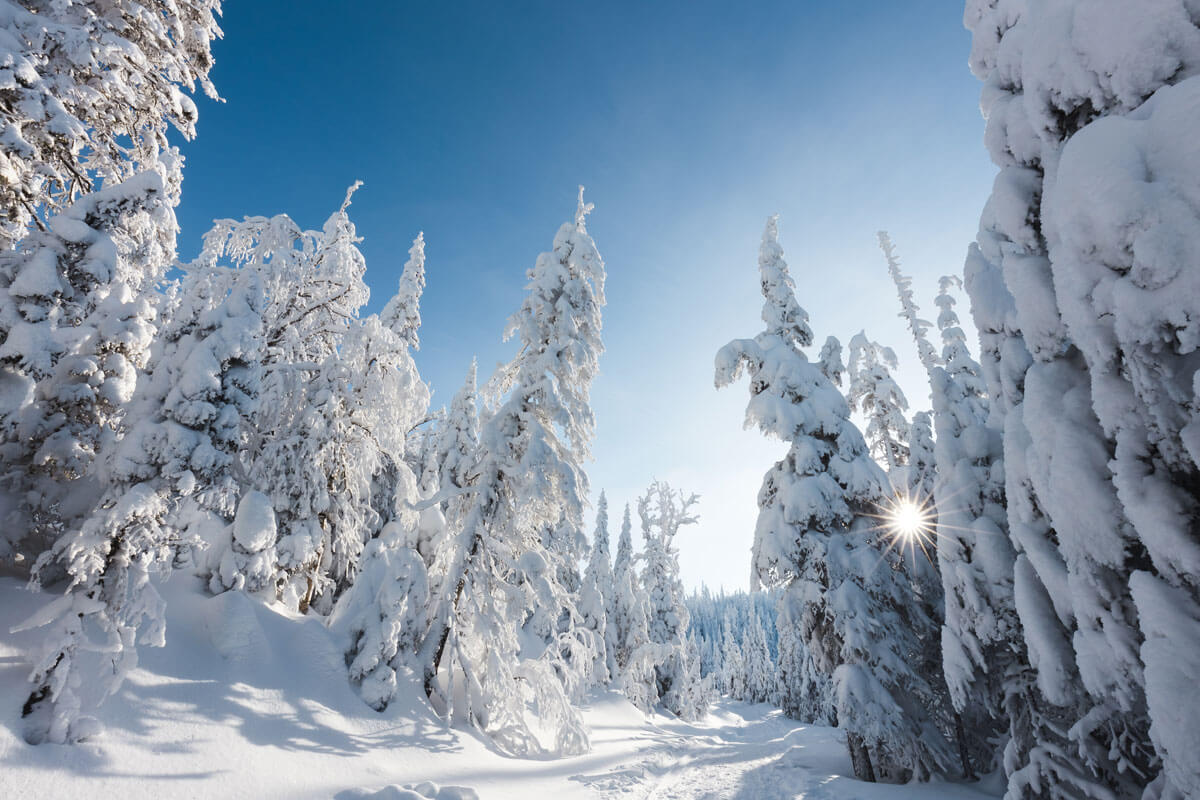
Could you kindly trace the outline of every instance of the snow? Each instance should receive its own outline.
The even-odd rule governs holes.
[[[319,620],[233,592],[209,598],[199,579],[178,572],[160,589],[168,602],[168,647],[146,651],[117,694],[99,712],[105,730],[90,741],[71,746],[26,744],[20,736],[20,705],[25,693],[31,635],[8,630],[47,601],[12,578],[0,579],[0,788],[2,797],[241,798],[366,798],[526,800],[531,796],[575,800],[606,798],[860,798],[864,800],[972,800],[995,796],[975,787],[946,784],[868,785],[853,780],[840,731],[790,721],[768,706],[722,700],[708,718],[692,723],[640,713],[615,691],[594,694],[583,710],[594,748],[587,754],[563,759],[529,760],[506,758],[476,733],[446,727],[423,701],[419,683],[406,675],[400,696],[381,714],[366,707],[347,680],[342,654],[335,639]]]

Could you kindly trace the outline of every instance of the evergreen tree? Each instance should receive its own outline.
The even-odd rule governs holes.
[[[1166,198],[1146,186],[1162,168],[1150,162],[1171,155],[1114,132],[1154,114],[1164,98],[1189,81],[1200,59],[1196,14],[1177,0],[1155,0],[1137,8],[1078,2],[1030,6],[1009,2],[970,2],[964,19],[973,34],[972,69],[986,84],[983,106],[988,149],[1000,169],[966,268],[966,284],[981,337],[983,370],[992,398],[993,430],[1003,430],[1003,461],[1009,534],[1015,552],[1013,595],[1031,671],[1013,674],[1005,696],[1028,698],[1009,714],[1022,729],[1004,759],[1010,794],[1141,796],[1150,777],[1153,795],[1180,791],[1182,777],[1155,736],[1141,643],[1143,617],[1131,590],[1139,573],[1174,580],[1156,548],[1168,507],[1181,508],[1154,432],[1142,428],[1123,388],[1139,368],[1126,362],[1111,334],[1127,325],[1115,307],[1100,309],[1121,291],[1092,283],[1075,254],[1111,274],[1125,274],[1143,249],[1103,229],[1117,219],[1123,231],[1139,231],[1139,197]],[[1152,286],[1156,267],[1137,265],[1135,282]],[[1170,199],[1151,214],[1163,218]],[[1164,354],[1147,340],[1157,362]],[[1090,185],[1084,173],[1104,177]],[[1132,186],[1139,196],[1124,202]],[[1153,505],[1154,522],[1143,515]]]
[[[105,464],[106,488],[100,502],[81,529],[60,538],[35,566],[35,575],[56,561],[71,578],[64,596],[50,603],[30,624],[53,626],[31,677],[35,687],[24,709],[29,740],[61,742],[85,738],[94,727],[82,713],[81,685],[98,685],[102,695],[110,694],[137,663],[136,643],[162,646],[164,639],[163,601],[151,582],[152,574],[169,569],[192,539],[191,528],[206,518],[224,524],[231,520],[238,500],[237,460],[246,422],[254,410],[262,350],[262,293],[254,272],[235,275],[220,269],[195,269],[186,276],[178,302],[151,355],[146,380],[140,382],[130,410],[131,427]]]
[[[595,426],[587,395],[601,355],[600,309],[603,304],[604,266],[584,223],[591,206],[583,203],[581,190],[576,218],[560,227],[552,251],[542,254],[529,274],[529,295],[508,327],[521,340],[521,351],[505,374],[507,395],[482,426],[476,492],[457,543],[454,565],[433,612],[433,622],[421,649],[425,690],[438,707],[447,708],[450,699],[440,692],[439,673],[452,672],[466,682],[467,718],[509,752],[535,752],[543,749],[529,719],[529,704],[554,738],[551,750],[577,753],[587,748],[587,736],[568,696],[583,682],[593,657],[586,636],[580,636],[574,602],[559,581],[559,556],[543,546],[542,529],[563,518],[578,528],[587,481],[582,467]],[[559,629],[550,645],[518,637],[530,614],[544,614],[550,609],[566,611],[568,625]]]
[[[775,686],[773,661],[771,657],[761,619],[753,610],[746,631],[743,647],[746,675],[746,700],[755,703],[765,703],[771,699]]]
[[[760,512],[753,551],[754,579],[768,585],[785,587],[803,613],[800,632],[819,670],[832,678],[839,724],[847,730],[847,742],[856,775],[864,779],[922,777],[944,770],[950,757],[932,705],[933,691],[908,661],[920,646],[916,631],[925,626],[903,560],[872,534],[871,518],[885,498],[885,477],[868,456],[862,437],[850,422],[846,401],[816,365],[809,362],[802,349],[813,342],[805,311],[799,306],[777,234],[777,218],[771,217],[764,232],[759,261],[766,329],[753,340],[736,340],[723,347],[716,357],[716,384],[723,387],[747,371],[752,391],[746,419],[765,433],[790,442],[789,453],[768,472],[759,495]]]
[[[147,173],[85,196],[15,247],[0,254],[0,373],[13,399],[0,419],[0,451],[3,488],[10,496],[4,536],[0,536],[0,558],[10,559],[24,571],[63,534],[80,528],[102,489],[92,473],[97,453],[121,436],[126,403],[130,402],[139,368],[144,366],[155,330],[157,308],[152,292],[174,255],[174,224],[159,174]]]
[[[605,493],[601,492],[597,507],[596,524],[588,566],[584,576],[580,607],[585,626],[592,631],[595,638],[596,660],[593,670],[594,679],[597,684],[606,685],[613,681],[618,673],[615,658],[615,635],[609,629],[609,610],[614,593],[613,574],[609,550],[608,515],[608,503]]]
[[[663,482],[655,481],[637,503],[644,541],[644,549],[640,557],[644,564],[641,571],[642,588],[648,601],[648,640],[658,650],[654,664],[656,698],[670,713],[686,718],[693,718],[698,715],[688,678],[687,632],[690,619],[679,574],[678,552],[674,547],[674,540],[682,526],[696,523],[699,519],[690,511],[699,499],[696,495],[686,496]]]
[[[861,331],[851,339],[848,369],[849,373],[849,387],[847,395],[851,408],[860,411],[867,419],[866,433],[872,455],[884,465],[889,472],[908,463],[908,450],[909,424],[904,414],[909,405],[902,391],[891,376],[891,371],[897,369],[898,363],[894,350],[867,339]]]

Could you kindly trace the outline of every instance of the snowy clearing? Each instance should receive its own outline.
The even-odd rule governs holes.
[[[481,798],[756,798],[981,798],[990,796],[972,788],[940,784],[902,786],[868,785],[855,780],[838,730],[796,724],[768,706],[721,701],[705,721],[689,724],[659,716],[648,719],[617,693],[600,694],[584,709],[594,748],[586,755],[556,760],[526,760],[503,757],[472,733],[446,728],[417,697],[415,684],[382,714],[370,710],[350,687],[334,640],[319,622],[264,606],[236,592],[205,598],[197,579],[177,575],[164,587],[169,606],[168,647],[142,649],[140,666],[101,711],[105,730],[97,740],[74,746],[28,746],[21,737],[20,706],[26,692],[28,634],[6,632],[46,600],[10,578],[0,582],[0,692],[3,714],[0,730],[0,797],[120,796],[124,799],[173,797],[420,798],[471,798],[470,788]]]

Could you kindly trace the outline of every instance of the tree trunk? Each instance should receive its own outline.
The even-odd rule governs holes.
[[[955,720],[955,732],[961,763],[963,779],[970,780],[977,778],[971,765],[966,742],[966,736],[961,715],[956,712],[954,716]]]
[[[857,779],[867,782],[876,782],[876,780],[869,753],[861,736],[852,732],[847,732],[846,740],[854,774]]]

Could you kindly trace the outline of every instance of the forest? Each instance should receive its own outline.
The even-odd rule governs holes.
[[[215,220],[194,258],[181,258],[177,209],[186,195],[182,152],[198,131],[197,91],[215,99],[214,45],[221,37],[219,0],[0,0],[0,561],[6,664],[21,680],[4,685],[5,765],[104,743],[110,706],[134,704],[158,649],[214,647],[170,616],[206,602],[224,622],[277,617],[336,651],[313,675],[348,686],[368,714],[428,715],[510,761],[586,757],[598,730],[587,716],[599,696],[676,725],[703,725],[723,703],[764,704],[805,730],[832,729],[850,780],[875,783],[1026,798],[1181,800],[1200,793],[1200,315],[1200,5],[1188,0],[967,0],[965,16],[995,179],[962,268],[923,296],[889,234],[880,230],[877,281],[890,282],[910,340],[886,345],[861,332],[842,339],[810,323],[802,259],[785,254],[787,220],[771,214],[731,280],[761,289],[761,316],[712,355],[714,392],[747,392],[743,425],[786,448],[763,472],[748,549],[749,592],[686,587],[678,558],[705,498],[648,473],[632,502],[614,507],[586,472],[599,428],[590,393],[603,363],[607,265],[587,225],[595,211],[583,186],[526,268],[523,300],[500,331],[511,356],[492,371],[473,361],[456,366],[463,383],[441,407],[418,369],[427,242],[415,229],[393,295],[372,314],[352,181],[319,230],[305,230],[286,214]],[[904,358],[919,363],[929,394],[910,403],[895,376]],[[216,649],[255,646],[250,632],[212,633]],[[36,777],[8,796],[52,796]]]

